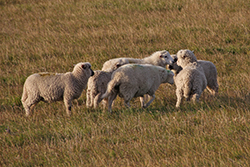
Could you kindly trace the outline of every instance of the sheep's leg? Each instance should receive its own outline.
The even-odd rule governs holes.
[[[112,112],[112,104],[117,95],[117,93],[113,92],[112,92],[109,97],[108,100],[108,108],[109,112]]]
[[[144,96],[142,96],[141,98],[140,96],[141,107],[144,108],[145,102],[144,104],[145,100],[144,102]]]
[[[193,103],[199,102],[200,93],[199,95],[199,93],[195,93],[194,95],[193,93],[192,99]]]
[[[106,107],[108,102],[107,99],[104,99],[100,102],[102,102],[102,108],[105,109],[105,107]]]
[[[144,97],[144,103],[148,101],[150,96],[146,94]]]
[[[208,86],[206,87],[208,91],[213,95],[211,96],[215,96],[218,91],[218,88],[213,88]]]
[[[152,103],[155,98],[155,97],[154,93],[151,97],[150,101],[147,103],[145,103],[147,104],[143,107],[146,108]]]
[[[124,100],[124,105],[128,108],[130,108],[131,107],[129,101],[131,100]]]
[[[176,94],[177,98],[176,107],[179,108],[181,103],[182,97],[182,91],[178,89],[176,89]]]
[[[28,97],[25,101],[22,101],[23,106],[25,110],[25,114],[27,118],[31,113],[31,112],[35,106],[40,100],[36,99],[37,98],[32,98]]]
[[[98,105],[101,101],[101,93],[100,93],[96,95],[94,99],[94,107],[95,109],[99,106]]]
[[[72,104],[72,100],[70,99],[64,99],[64,103],[66,108],[66,112],[69,117],[70,117],[71,113]]]
[[[91,97],[92,99],[92,97],[90,92],[92,91],[88,89],[87,92],[86,106],[88,108],[92,107],[93,105]]]

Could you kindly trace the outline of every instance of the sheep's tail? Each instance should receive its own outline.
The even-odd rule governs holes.
[[[119,90],[120,82],[114,79],[112,80],[108,83],[106,91],[101,97],[101,99],[108,98],[111,94],[112,93],[117,92]]]
[[[28,97],[27,90],[26,91],[26,86],[23,87],[23,92],[21,100],[21,102],[25,102]]]

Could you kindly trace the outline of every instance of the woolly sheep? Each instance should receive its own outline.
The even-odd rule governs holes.
[[[137,64],[151,64],[156,66],[160,66],[165,68],[167,64],[172,64],[173,60],[168,51],[164,50],[160,51],[157,51],[152,54],[149,56],[142,59],[132,58],[119,58],[111,59],[107,61],[103,64],[102,70],[105,71],[113,71],[114,66],[115,67],[118,60],[122,60],[128,62],[126,63]],[[144,98],[140,98],[141,103],[143,103]],[[147,100],[147,95],[146,98]]]
[[[42,101],[46,102],[63,101],[66,107],[66,111],[68,116],[70,116],[71,112],[72,100],[79,98],[82,92],[86,87],[89,76],[95,75],[91,68],[91,64],[87,62],[81,63],[76,64],[72,72],[62,73],[50,73],[46,72],[42,73],[36,73],[29,76],[26,80],[24,84],[22,98],[21,100],[27,116],[29,116],[32,109],[38,102]]]
[[[183,68],[175,77],[175,83],[177,88],[176,91],[177,100],[176,107],[180,107],[182,97],[185,97],[188,101],[192,98],[193,102],[198,101],[201,94],[206,87],[207,86],[207,82],[203,69],[197,62],[197,60],[195,56],[192,51],[188,50],[179,50],[177,53],[177,65],[182,67]]]
[[[174,76],[173,72],[162,67],[148,64],[143,65],[139,64],[129,64],[121,67],[114,72],[111,77],[111,80],[108,84],[107,90],[104,95],[102,95],[101,99],[107,98],[109,104],[108,109],[111,113],[112,107],[112,103],[118,94],[121,98],[124,98],[125,106],[130,107],[129,101],[134,97],[139,97],[144,98],[142,97],[146,94],[152,97],[149,102],[145,104],[140,104],[145,108],[149,106],[155,98],[155,91],[157,90],[161,83],[167,83],[174,84],[173,76]]]
[[[127,60],[128,59],[115,59],[117,60],[115,64],[109,72],[103,71],[98,70],[94,71],[96,73],[91,77],[89,78],[87,86],[87,90],[86,95],[87,99],[86,100],[86,104],[87,108],[93,107],[96,109],[101,101],[101,97],[105,92],[106,91],[108,82],[111,80],[111,76],[113,72],[114,71],[121,66],[129,63]],[[104,107],[107,102],[104,98],[103,100],[103,105]]]
[[[207,80],[207,89],[212,95],[216,95],[218,93],[219,85],[218,87],[217,76],[217,70],[215,66],[212,62],[203,60],[197,60],[198,64],[203,68],[205,76]],[[174,72],[175,76],[182,70],[182,67],[178,66],[177,63],[177,55],[171,55],[171,56],[174,60],[173,64],[172,65],[168,65],[168,68]]]
[[[157,66],[165,67],[168,64],[172,64],[173,60],[173,59],[170,55],[168,51],[164,50],[160,51],[157,51],[155,52],[151,55],[142,59],[130,58],[119,58],[111,59],[107,61],[103,64],[102,71],[113,71],[112,68],[116,66],[115,65],[119,59],[124,60],[122,61],[127,61],[128,63],[139,64],[151,64]]]

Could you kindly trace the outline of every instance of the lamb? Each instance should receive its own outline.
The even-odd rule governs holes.
[[[188,101],[192,98],[193,102],[199,101],[199,98],[204,89],[205,89],[207,85],[207,81],[202,67],[198,64],[197,59],[191,50],[179,50],[177,53],[177,65],[182,67],[183,68],[175,77],[175,84],[177,88],[176,91],[177,100],[176,107],[180,107],[181,102],[183,95]]]
[[[139,64],[151,64],[157,66],[165,67],[168,64],[172,64],[173,60],[173,59],[170,55],[168,51],[164,50],[160,51],[157,51],[155,52],[151,55],[142,59],[130,58],[119,58],[111,59],[107,61],[103,64],[102,71],[112,71],[112,69],[115,65],[117,61],[117,60],[121,59],[128,62],[128,63]]]
[[[87,90],[86,95],[87,99],[86,100],[86,104],[87,108],[93,107],[96,109],[101,101],[101,97],[105,92],[106,91],[108,82],[111,80],[111,76],[113,72],[121,66],[129,63],[127,60],[128,59],[119,59],[121,58],[117,59],[113,67],[109,69],[109,71],[108,72],[99,70],[93,71],[96,73],[91,77],[89,78],[87,86],[88,87]],[[103,105],[105,108],[107,101],[107,100],[103,99]]]
[[[111,77],[111,81],[108,84],[107,90],[104,95],[102,95],[101,99],[108,98],[108,109],[111,113],[112,109],[112,105],[113,101],[116,97],[118,95],[123,98],[126,106],[130,107],[129,101],[134,97],[139,97],[144,98],[142,97],[146,94],[152,97],[149,102],[145,104],[141,100],[143,108],[145,108],[149,106],[155,98],[155,91],[157,90],[161,83],[167,83],[174,84],[173,76],[174,76],[173,72],[162,67],[148,64],[129,64],[121,67],[114,72]]]
[[[217,80],[217,70],[215,66],[212,62],[203,60],[197,60],[199,65],[202,66],[203,69],[207,80],[207,89],[213,96],[217,94],[219,88]],[[182,67],[178,66],[176,62],[177,62],[177,55],[171,55],[171,56],[174,60],[173,64],[172,65],[168,65],[168,68],[174,72],[175,76],[182,70]]]
[[[87,82],[90,76],[94,75],[94,73],[89,62],[81,62],[76,64],[72,72],[62,73],[50,73],[46,72],[42,73],[36,73],[29,76],[26,80],[24,84],[22,98],[21,100],[26,113],[26,117],[30,115],[31,111],[38,102],[42,101],[46,102],[63,101],[66,107],[67,116],[71,116],[71,112],[72,100],[79,98],[82,93],[83,89],[86,89]]]

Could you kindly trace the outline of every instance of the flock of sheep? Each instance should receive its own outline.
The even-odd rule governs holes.
[[[106,61],[103,66],[102,70],[93,71],[91,68],[91,64],[87,62],[78,63],[74,68],[72,72],[62,73],[50,73],[46,72],[33,74],[28,77],[24,84],[22,97],[21,101],[25,110],[26,116],[29,116],[33,107],[40,101],[48,102],[59,101],[63,101],[65,105],[67,114],[69,117],[71,114],[72,100],[79,98],[86,87],[87,87],[86,96],[87,97],[86,104],[88,108],[92,107],[97,108],[99,103],[102,102],[104,107],[108,104],[108,110],[112,112],[112,104],[118,94],[123,99],[126,106],[130,107],[129,101],[135,97],[140,97],[141,107],[145,108],[149,106],[155,98],[155,92],[162,83],[176,84],[176,94],[177,98],[176,107],[180,107],[181,101],[184,96],[188,102],[191,98],[195,103],[197,101],[206,87],[213,96],[218,92],[217,71],[215,66],[211,61],[198,60],[192,51],[185,49],[187,50],[179,50],[176,55],[171,55],[166,50],[154,52],[151,56],[142,59],[128,58],[117,58]],[[150,99],[146,104],[147,98],[150,95]]]

